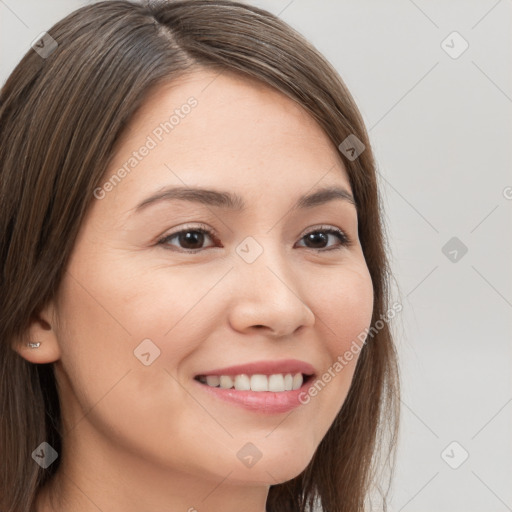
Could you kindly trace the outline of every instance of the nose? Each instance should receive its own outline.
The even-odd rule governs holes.
[[[254,263],[248,263],[242,260],[237,261],[233,277],[234,281],[229,318],[231,326],[240,332],[262,331],[274,337],[283,337],[292,334],[300,328],[313,326],[315,322],[315,315],[307,304],[307,299],[302,292],[301,281],[290,267],[284,255],[265,249]]]

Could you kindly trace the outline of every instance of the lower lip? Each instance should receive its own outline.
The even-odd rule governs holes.
[[[277,392],[268,392],[240,391],[233,389],[226,389],[208,386],[194,379],[194,382],[208,393],[220,399],[251,411],[266,414],[275,414],[288,412],[303,404],[299,400],[300,395],[306,393],[312,379],[311,376],[301,387],[296,390]]]

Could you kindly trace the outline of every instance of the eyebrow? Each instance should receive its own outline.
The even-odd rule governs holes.
[[[246,208],[245,202],[241,196],[235,193],[224,191],[194,187],[172,187],[163,190],[145,199],[134,208],[136,214],[150,206],[164,201],[181,200],[227,209],[240,212]],[[292,210],[312,208],[329,202],[335,200],[341,200],[349,203],[356,207],[357,206],[354,198],[350,192],[343,188],[331,186],[319,189],[312,193],[300,196],[292,207]]]

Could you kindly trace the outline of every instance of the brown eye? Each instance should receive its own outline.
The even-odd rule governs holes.
[[[185,251],[199,251],[205,248],[204,243],[207,238],[213,239],[214,237],[213,233],[209,230],[202,228],[187,228],[168,235],[161,239],[158,243],[165,246],[171,246],[176,247],[176,243],[171,243],[171,241],[176,240],[178,249],[182,249]]]
[[[349,245],[350,241],[346,235],[341,230],[333,228],[325,228],[317,229],[308,233],[301,238],[306,241],[306,247],[319,251],[337,249]],[[329,241],[330,236],[338,238],[339,244],[332,247],[326,247]]]
[[[182,248],[191,249],[197,249],[201,248],[204,243],[205,233],[201,231],[185,231],[178,234],[178,238],[179,243]]]

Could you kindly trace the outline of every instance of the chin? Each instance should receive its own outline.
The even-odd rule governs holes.
[[[237,476],[230,475],[229,479],[236,484],[254,484],[275,485],[290,481],[304,471],[308,464],[284,464],[282,462],[278,465],[267,465],[256,471],[256,468],[242,472],[238,472]]]
[[[263,457],[251,467],[245,467],[241,464],[231,468],[232,473],[229,478],[232,483],[241,484],[249,484],[253,483],[257,484],[274,485],[283,483],[292,479],[302,473],[312,459],[313,453],[306,457],[295,454],[286,454],[281,451],[278,451],[269,457],[267,456]]]

